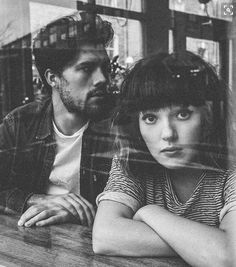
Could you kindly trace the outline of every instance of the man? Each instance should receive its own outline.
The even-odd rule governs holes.
[[[58,20],[48,25],[38,33],[34,41],[33,51],[37,68],[45,87],[51,91],[51,96],[44,101],[31,103],[27,105],[16,109],[7,115],[0,127],[0,211],[7,214],[22,213],[18,222],[18,226],[41,226],[65,222],[71,222],[91,226],[93,222],[95,211],[94,206],[96,197],[104,188],[110,167],[109,150],[109,133],[105,131],[106,124],[102,122],[94,123],[109,113],[111,102],[107,90],[109,79],[109,61],[105,47],[114,35],[110,23],[104,21],[98,16],[82,12]]]

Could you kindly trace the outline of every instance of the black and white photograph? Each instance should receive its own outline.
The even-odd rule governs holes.
[[[0,267],[136,267],[145,266],[168,267],[236,267],[236,0],[0,0],[0,236]]]

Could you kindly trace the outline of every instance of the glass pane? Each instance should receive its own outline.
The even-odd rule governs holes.
[[[119,63],[126,67],[142,57],[143,56],[142,41],[141,22],[133,20],[124,18],[101,15],[101,17],[107,20],[112,23],[112,26],[114,30],[115,35],[113,40],[108,48],[108,51],[110,58],[119,55]]]
[[[135,11],[140,12],[142,11],[142,0],[96,0],[96,4],[101,5],[113,7],[122,9]]]
[[[225,5],[231,4],[233,0],[213,0],[209,2],[206,6],[204,4],[200,4],[198,0],[170,0],[169,3],[169,7],[170,9],[182,12],[199,15],[203,16],[207,16],[207,12],[208,13],[210,17],[219,18],[219,19],[228,20],[232,20],[232,16],[228,16],[223,12],[225,11],[224,6]],[[207,11],[206,9],[207,6]]]
[[[75,13],[77,11],[76,6],[76,1],[70,1],[70,5],[61,6],[50,4],[47,4],[35,2],[30,2],[29,9],[30,7],[30,24],[31,28],[32,38],[34,38],[35,32],[36,32],[41,28],[51,22],[61,17]],[[44,93],[41,84],[38,72],[34,64],[34,59],[33,61],[32,72],[32,76],[34,92],[34,98],[36,99],[42,97],[43,97]],[[57,33],[54,31],[57,30],[52,28],[51,31],[49,40],[45,40],[43,43],[43,46],[47,46],[49,41],[50,43],[51,44],[56,43],[57,39]],[[50,3],[53,3],[53,1],[50,1]]]
[[[201,39],[191,38],[192,37],[187,37],[186,40],[186,49],[194,53],[199,55],[206,61],[213,65],[218,74],[220,73],[220,60],[219,43],[217,42]]]
[[[37,30],[46,25],[50,22],[56,19],[66,15],[72,14],[77,11],[76,10],[76,1],[72,1],[74,8],[63,7],[54,5],[40,3],[34,2],[30,2],[30,18],[31,32],[33,33]]]
[[[168,51],[169,53],[173,53],[174,51],[174,41],[173,30],[169,30],[169,38],[168,43],[169,41]]]
[[[20,38],[25,35],[30,33],[30,28],[28,22],[29,14],[27,14],[27,6],[25,3],[28,1],[20,1],[14,0],[10,1],[4,0],[0,0],[0,16],[1,20],[0,27],[0,47],[19,38]],[[17,13],[17,18],[16,16]]]

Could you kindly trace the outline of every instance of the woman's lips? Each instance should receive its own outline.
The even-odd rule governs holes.
[[[174,155],[181,152],[182,150],[182,148],[176,147],[169,147],[162,149],[161,152],[162,153],[169,155]]]
[[[161,152],[171,151],[182,150],[182,148],[178,147],[167,147],[163,149],[162,148]]]

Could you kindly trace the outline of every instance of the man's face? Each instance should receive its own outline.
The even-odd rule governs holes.
[[[87,44],[80,47],[79,53],[74,61],[66,67],[64,69],[60,77],[60,82],[59,91],[62,102],[70,113],[76,113],[85,117],[88,119],[95,119],[97,118],[106,112],[108,104],[107,93],[107,88],[109,80],[110,63],[104,46],[100,44]]]

